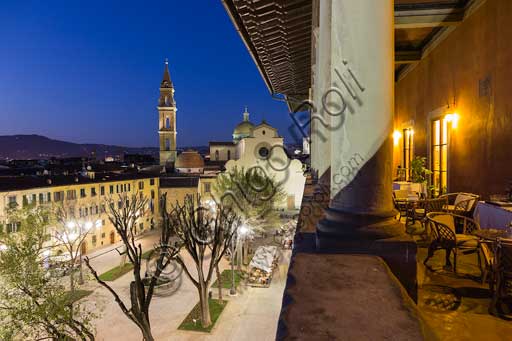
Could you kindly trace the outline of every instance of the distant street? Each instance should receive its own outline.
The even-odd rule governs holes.
[[[93,252],[86,255],[90,260],[91,264],[98,274],[104,273],[105,272],[120,264],[121,256],[116,249],[121,250],[123,245],[122,241]],[[150,250],[156,245],[158,244],[160,235],[160,230],[150,230],[137,237],[137,241],[141,244],[143,252]]]

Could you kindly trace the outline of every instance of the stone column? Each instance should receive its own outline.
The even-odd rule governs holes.
[[[406,278],[403,283],[414,298],[416,269],[415,256],[416,245],[403,232],[403,227],[394,219],[395,213],[392,200],[392,135],[394,103],[394,0],[327,0],[320,5],[325,8],[320,19],[329,25],[330,50],[327,59],[319,62],[329,66],[330,87],[322,90],[321,106],[330,118],[330,202],[324,218],[317,226],[317,248],[339,252],[377,254],[385,259],[398,277]]]
[[[330,1],[315,0],[313,3],[313,56],[314,64],[312,70],[312,83],[311,98],[312,100],[310,109],[311,119],[310,123],[311,151],[311,167],[314,174],[315,178],[319,183],[328,186],[322,190],[327,193],[330,180],[330,127],[330,117],[322,107],[322,94],[330,87],[331,81],[331,71],[330,60],[331,50],[330,46],[331,42],[331,34],[330,15],[331,5]]]
[[[311,207],[311,212],[308,219],[315,226],[318,221],[324,217],[324,211],[328,206],[330,195],[330,172],[331,160],[330,155],[331,143],[330,136],[331,132],[330,125],[330,116],[324,109],[322,105],[322,96],[330,86],[331,82],[331,25],[330,21],[331,1],[313,0],[313,32],[312,41],[313,45],[312,58],[313,63],[312,68],[312,80],[310,110],[311,170],[314,188],[312,193],[306,192],[305,195]]]
[[[320,233],[346,235],[348,229],[391,223],[394,212],[392,201],[392,115],[394,108],[394,11],[393,0],[332,0],[325,2],[324,6],[332,5],[330,10],[326,10],[320,20],[330,24],[330,64],[329,77],[331,82],[321,99],[322,108],[330,117],[330,158],[331,170],[330,178],[331,200],[327,215],[329,222],[325,222],[318,227]]]

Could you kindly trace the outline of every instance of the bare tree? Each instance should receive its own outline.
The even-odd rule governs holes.
[[[176,259],[194,285],[198,289],[201,311],[201,322],[203,327],[208,327],[211,323],[208,296],[208,292],[213,273],[228,248],[240,222],[234,211],[221,205],[217,206],[217,210],[214,214],[206,207],[201,205],[200,197],[187,196],[183,205],[177,203],[169,213],[164,207],[162,211],[164,229],[169,229],[175,232],[181,247],[185,249],[194,262],[194,269],[186,264],[180,253],[176,255]],[[208,262],[207,253],[210,257]]]
[[[54,231],[53,236],[57,242],[55,246],[56,247],[62,250],[63,249],[69,258],[69,267],[70,290],[72,293],[75,289],[75,272],[78,264],[79,264],[80,276],[80,284],[84,283],[82,264],[82,248],[90,231],[94,225],[92,221],[77,219],[75,216],[74,208],[67,208],[62,205],[55,208],[55,215],[57,222],[56,227]]]
[[[218,292],[219,300],[222,300],[222,292],[223,286],[222,288],[223,283],[222,282],[221,274],[218,263],[215,267],[215,268],[217,279]]]
[[[156,261],[156,268],[151,278],[147,282],[145,287],[144,277],[141,273],[142,269],[142,245],[135,240],[136,228],[138,219],[145,214],[147,206],[148,200],[136,194],[131,196],[124,195],[119,197],[117,202],[111,198],[106,200],[107,213],[110,220],[119,234],[126,249],[126,255],[129,261],[133,266],[133,280],[130,284],[130,306],[124,303],[117,292],[109,285],[100,279],[97,273],[92,267],[88,258],[85,258],[85,263],[90,270],[97,282],[107,289],[113,296],[123,313],[134,323],[140,328],[144,341],[153,341],[150,322],[149,310],[154,291],[155,286],[162,272],[169,264],[175,256],[178,248],[171,245],[171,231],[167,228],[162,228],[160,238],[159,255]]]

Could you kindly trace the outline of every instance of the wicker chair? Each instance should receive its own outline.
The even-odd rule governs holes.
[[[484,240],[480,240],[480,248],[483,258],[482,280],[482,284],[485,284],[489,279],[490,288],[492,292],[493,275],[494,267],[494,242]]]
[[[397,220],[401,221],[402,217],[406,217],[407,215],[409,193],[409,191],[405,190],[404,190],[394,190],[393,193],[393,200],[395,208],[399,213],[399,219]]]
[[[493,297],[491,305],[491,311],[496,312],[499,304],[503,298],[510,297],[512,296],[512,240],[502,240],[498,239],[495,249],[495,255],[493,265],[493,269],[490,281],[490,286]]]
[[[447,205],[447,198],[436,198],[434,199],[430,199],[420,200],[412,205],[409,205],[407,214],[407,218],[406,225],[414,224],[418,220],[421,224],[424,229],[424,233],[427,238],[429,234],[426,223],[426,217],[428,213],[433,212],[442,212],[444,207]]]
[[[455,193],[451,193],[440,196],[441,198],[445,198],[448,200],[448,204],[444,207],[444,211],[455,214],[460,215],[469,216],[474,209],[480,197],[474,194],[461,192],[457,192]]]
[[[478,257],[478,264],[483,276],[480,254],[479,238],[473,235],[474,232],[480,229],[479,224],[472,219],[462,216],[449,213],[439,212],[432,212],[427,214],[426,218],[428,223],[431,227],[433,238],[428,250],[428,255],[423,264],[428,267],[427,262],[433,256],[435,251],[439,249],[446,249],[445,267],[451,267],[450,258],[450,254],[453,250],[454,256],[454,261],[453,270],[456,274],[457,260],[457,256],[460,251],[464,254],[477,253]],[[463,229],[463,234],[457,234],[455,230],[455,219],[462,221]]]

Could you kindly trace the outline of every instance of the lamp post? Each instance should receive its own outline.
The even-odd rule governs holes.
[[[71,260],[73,261],[75,258],[74,252],[79,253],[79,283],[81,286],[84,282],[83,269],[83,259],[82,246],[85,240],[85,237],[93,226],[92,222],[88,221],[84,223],[80,222],[69,221],[66,226],[71,232],[66,234],[66,241],[70,244],[71,248]],[[78,243],[76,246],[76,251],[73,250],[73,246],[78,239]]]
[[[243,224],[239,229],[239,234],[237,250],[238,257],[238,261],[237,268],[238,266],[238,271],[241,271],[241,267],[243,260],[243,253],[242,244],[245,240],[245,238],[249,231],[247,225]]]
[[[81,285],[83,285],[84,281],[83,274],[83,264],[82,266],[83,260],[82,246],[85,239],[85,237],[82,238],[82,235],[87,235],[89,231],[92,227],[93,226],[92,222],[89,221],[84,224],[85,231],[82,230],[82,226],[80,223],[80,238],[81,238],[80,242],[78,246],[80,254],[79,263],[80,274],[79,283]]]
[[[239,271],[241,271],[241,264],[242,260],[240,247],[242,239],[248,234],[249,228],[244,224],[236,231],[234,240],[231,241],[231,261],[232,281],[230,291],[230,295],[236,295],[234,264],[235,258],[235,251],[238,256],[238,262],[237,266]],[[235,248],[235,243],[237,244]]]
[[[232,239],[231,244],[231,265],[232,277],[232,281],[230,290],[230,294],[231,296],[235,296],[236,294],[235,279],[234,268],[234,243],[235,243]]]

